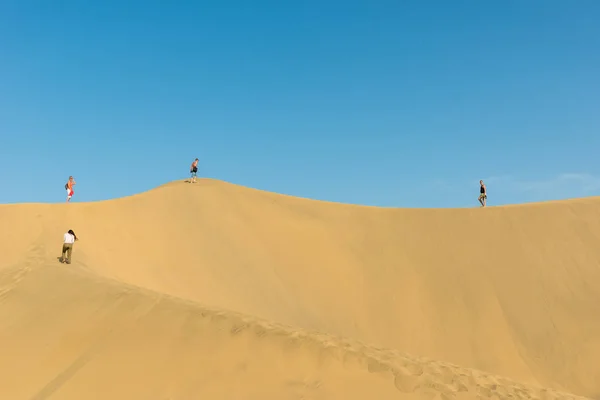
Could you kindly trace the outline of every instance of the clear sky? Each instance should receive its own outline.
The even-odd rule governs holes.
[[[488,184],[489,205],[600,195],[600,1],[518,1],[443,0],[385,1],[252,1],[186,2],[106,0],[97,2],[5,0],[0,3],[0,203],[65,201],[64,184],[70,174],[77,180],[74,201],[94,201],[134,194],[176,179],[187,179],[190,162],[199,157],[199,175],[271,191],[323,200],[393,207],[476,207],[480,178]]]

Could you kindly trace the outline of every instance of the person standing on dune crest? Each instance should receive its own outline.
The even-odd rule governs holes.
[[[190,170],[191,176],[190,181],[191,183],[195,183],[196,181],[197,172],[198,158],[196,158],[191,165]]]
[[[481,207],[486,207],[487,191],[485,184],[483,182],[483,180],[480,180],[480,194],[478,200],[481,204]]]
[[[70,264],[71,262],[71,258],[72,250],[74,242],[78,239],[73,230],[69,230],[68,232],[64,234],[61,258],[60,257],[60,262]],[[66,254],[66,259],[65,257]]]
[[[74,193],[73,187],[76,183],[73,177],[71,175],[66,185],[65,184],[65,188],[67,192],[67,200],[66,198],[67,203],[71,201],[70,200],[72,197]]]

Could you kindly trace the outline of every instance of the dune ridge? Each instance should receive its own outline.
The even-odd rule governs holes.
[[[592,398],[599,392],[595,360],[600,353],[599,326],[593,317],[598,310],[598,249],[594,244],[600,232],[598,200],[593,198],[515,207],[451,210],[383,209],[294,198],[207,179],[193,185],[176,181],[136,196],[93,203],[8,205],[0,207],[0,216],[9,228],[0,233],[3,253],[0,267],[0,340],[9,348],[0,360],[0,397],[19,399],[131,398],[149,399],[226,398],[356,398],[457,399],[494,398],[549,399]],[[68,266],[57,263],[61,234],[72,227],[81,238],[74,250],[74,263]],[[483,253],[494,263],[488,268],[476,263]],[[486,236],[472,226],[472,220],[483,220]],[[470,255],[467,250],[484,246],[484,250]]]

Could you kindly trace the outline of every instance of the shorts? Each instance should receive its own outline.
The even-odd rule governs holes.
[[[67,190],[67,195],[68,197],[72,197],[74,193],[72,189],[68,189],[67,187],[66,192]]]
[[[481,193],[479,197],[479,199],[487,199],[487,195],[483,193]]]
[[[193,175],[196,175],[197,171],[197,167],[195,167],[189,172]]]

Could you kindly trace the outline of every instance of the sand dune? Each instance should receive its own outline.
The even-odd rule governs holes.
[[[600,245],[600,199],[592,198],[516,206],[463,209],[386,209],[312,201],[255,190],[213,180],[202,180],[197,184],[174,182],[135,196],[96,203],[0,205],[0,251],[0,344],[0,398],[5,399],[334,399],[488,399],[539,399],[600,398]],[[62,234],[71,227],[78,235],[71,266],[58,263]]]

